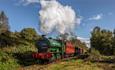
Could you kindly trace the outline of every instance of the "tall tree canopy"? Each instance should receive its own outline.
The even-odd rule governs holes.
[[[5,32],[9,30],[8,19],[3,10],[2,12],[1,10],[0,15],[0,34]]]
[[[39,36],[37,34],[35,30],[36,29],[30,28],[25,28],[19,33],[21,33],[21,37],[26,40],[30,41],[33,40],[37,40]]]
[[[113,35],[111,31],[103,29],[102,31],[100,28],[101,27],[95,27],[92,32],[91,35],[91,40],[90,38],[91,42],[91,48],[96,48],[94,49],[100,50],[98,51],[102,54],[108,55],[113,54],[113,46],[112,48]]]
[[[115,56],[115,30],[114,28],[113,37],[113,53]]]

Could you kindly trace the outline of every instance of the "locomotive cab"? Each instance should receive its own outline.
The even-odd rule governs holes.
[[[48,59],[52,57],[52,55],[49,51],[48,53],[49,43],[49,42],[47,38],[43,37],[41,40],[37,41],[36,45],[38,50],[38,53],[33,54],[33,57],[39,59]]]

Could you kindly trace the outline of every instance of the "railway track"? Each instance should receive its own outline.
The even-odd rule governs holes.
[[[24,67],[22,67],[18,70],[47,70],[47,67],[51,65],[52,64],[56,64],[63,61],[67,61],[73,59],[79,59],[80,57],[81,56],[85,56],[84,55],[80,55],[79,58],[77,55],[77,57],[73,57],[65,58],[53,61],[48,63],[42,64],[37,64]],[[87,57],[85,57],[85,58],[86,58]]]

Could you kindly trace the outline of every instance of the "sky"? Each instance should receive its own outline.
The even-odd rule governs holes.
[[[80,17],[81,19],[80,24],[76,26],[75,30],[75,34],[80,37],[87,38],[91,37],[90,36],[90,33],[95,26],[98,26],[104,29],[108,29],[111,30],[115,29],[115,0],[58,0],[62,5],[67,6],[65,5],[71,6],[74,11],[75,11],[76,15]],[[38,33],[41,34],[42,34],[40,30],[39,29],[40,22],[39,17],[39,12],[41,8],[39,3],[35,1],[35,2],[28,4],[22,1],[25,1],[23,0],[0,0],[0,10],[3,10],[8,17],[9,19],[10,30],[14,32],[15,31],[20,31],[24,28],[29,28],[27,27],[35,28]],[[51,33],[50,35],[52,35]]]

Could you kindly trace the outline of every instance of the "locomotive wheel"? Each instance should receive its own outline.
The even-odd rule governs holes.
[[[40,59],[36,61],[40,64],[48,64],[49,62],[49,60],[47,59]]]
[[[36,61],[40,64],[44,64],[44,60],[42,59],[40,59]]]
[[[57,59],[61,59],[61,54],[59,53],[57,53]]]

